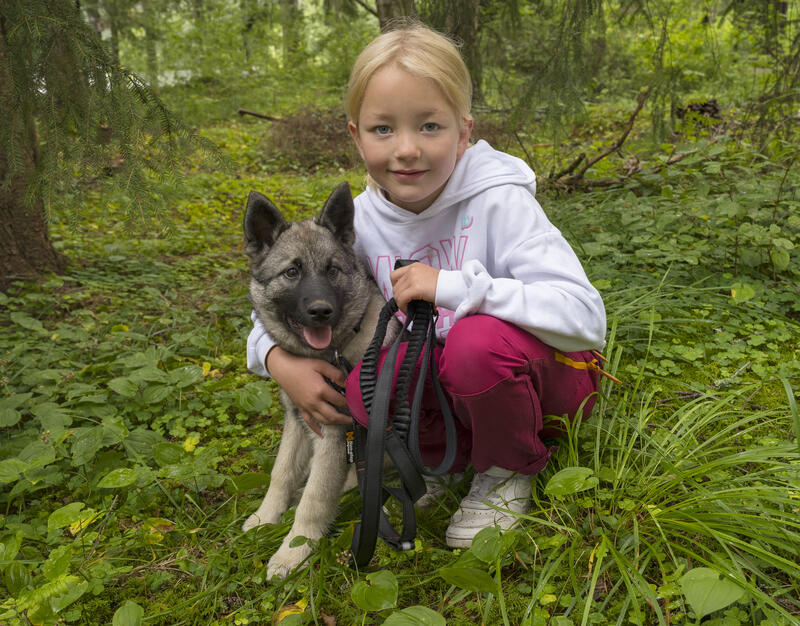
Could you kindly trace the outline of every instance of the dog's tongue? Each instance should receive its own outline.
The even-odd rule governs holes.
[[[325,349],[330,345],[332,338],[332,330],[330,326],[316,327],[303,326],[303,336],[307,343],[312,347],[316,349]]]

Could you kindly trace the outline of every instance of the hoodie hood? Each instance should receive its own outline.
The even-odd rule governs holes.
[[[412,213],[395,205],[387,200],[381,190],[370,186],[366,191],[373,206],[385,208],[401,221],[430,219],[448,207],[468,199],[493,187],[510,184],[526,187],[534,197],[536,190],[536,177],[532,169],[521,159],[493,149],[485,140],[480,140],[475,144],[469,147],[458,161],[445,187],[435,201],[426,210],[419,214]]]

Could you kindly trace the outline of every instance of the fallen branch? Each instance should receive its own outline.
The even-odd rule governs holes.
[[[558,180],[575,170],[578,166],[586,157],[585,153],[581,153],[567,168],[556,174],[551,176],[552,179]]]
[[[236,112],[241,116],[248,115],[267,120],[279,122],[284,120],[280,118],[257,112],[252,111],[240,108]]]
[[[551,182],[560,187],[581,186],[610,186],[625,179],[613,179],[605,181],[593,181],[587,185],[584,181],[584,176],[588,169],[607,156],[619,150],[626,140],[632,129],[637,116],[642,109],[650,93],[649,87],[640,92],[637,98],[637,106],[629,117],[622,134],[612,145],[591,159],[587,159],[583,153],[565,169],[551,177]],[[575,174],[571,173],[579,166],[584,161],[583,165]]]

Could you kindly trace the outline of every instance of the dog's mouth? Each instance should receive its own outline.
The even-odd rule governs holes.
[[[289,324],[295,332],[301,336],[308,345],[315,349],[320,350],[327,348],[330,344],[332,340],[332,326],[309,326],[303,325],[293,320],[289,320]]]

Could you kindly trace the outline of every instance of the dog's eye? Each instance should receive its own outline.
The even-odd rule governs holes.
[[[296,279],[299,275],[299,269],[293,266],[284,270],[283,275],[287,278],[291,280]]]
[[[334,266],[330,266],[327,271],[329,279],[335,279],[338,275],[340,271],[338,267]]]

